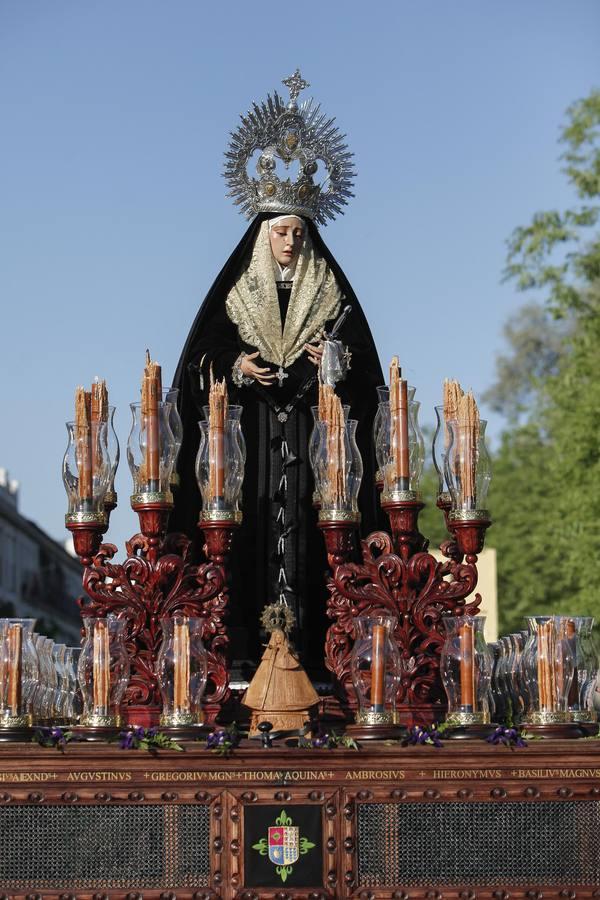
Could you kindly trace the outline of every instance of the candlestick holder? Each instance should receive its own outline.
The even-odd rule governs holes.
[[[414,400],[416,389],[408,385],[407,390],[408,408],[407,413],[407,433],[408,443],[405,461],[402,463],[402,453],[398,443],[399,435],[397,429],[393,427],[388,391],[388,399],[380,400],[374,428],[375,447],[378,469],[376,476],[382,479],[382,502],[395,501],[418,501],[419,491],[425,457],[423,436],[419,425],[418,416],[420,403]]]
[[[568,618],[559,616],[527,616],[530,634],[521,658],[522,673],[528,696],[528,707],[525,713],[524,724],[526,730],[541,738],[578,738],[585,734],[576,722],[568,708],[568,697],[574,674],[575,650],[574,643],[569,635]]]
[[[133,480],[133,493],[131,497],[131,506],[137,510],[151,505],[173,506],[173,499],[170,489],[172,472],[177,449],[176,441],[170,426],[171,402],[156,401],[152,414],[147,413],[140,402],[131,403],[132,423],[127,446],[127,457]]]
[[[242,406],[229,406],[222,428],[216,428],[209,420],[209,408],[205,407],[206,420],[199,421],[200,435],[200,443],[196,461],[196,476],[202,497],[201,522],[235,522],[239,525],[240,517],[240,501],[244,472],[246,449],[241,427]]]
[[[441,546],[445,560],[441,562],[427,552],[427,541],[418,530],[418,517],[423,505],[418,497],[386,498],[382,494],[382,506],[389,517],[391,535],[382,531],[374,532],[361,542],[361,561],[355,561],[355,539],[358,523],[324,518],[321,510],[319,525],[325,540],[331,574],[328,580],[327,616],[332,620],[325,642],[325,663],[334,676],[334,689],[342,708],[353,712],[358,707],[351,676],[351,655],[357,632],[356,620],[361,615],[384,614],[397,618],[394,636],[402,661],[397,697],[398,720],[407,725],[426,725],[443,720],[446,709],[446,698],[439,670],[441,650],[445,640],[444,616],[476,616],[481,602],[481,595],[474,593],[477,583],[477,554],[482,548],[489,518],[469,520],[464,525],[458,521],[448,523],[453,537]]]
[[[440,672],[448,700],[448,710],[445,721],[448,727],[444,732],[445,737],[457,739],[489,736],[497,726],[490,722],[488,698],[492,669],[492,658],[484,637],[485,616],[445,616],[443,621],[447,634],[441,653]]]
[[[149,504],[138,509],[141,531],[126,543],[127,558],[121,565],[111,562],[118,549],[113,544],[103,544],[85,569],[82,583],[87,594],[79,600],[82,617],[116,614],[127,618],[125,642],[131,663],[131,675],[121,707],[123,723],[147,726],[159,725],[162,703],[156,671],[156,662],[162,641],[161,619],[166,616],[183,615],[201,620],[201,634],[206,650],[208,687],[203,699],[206,720],[212,724],[229,695],[226,656],[229,642],[225,623],[228,609],[227,560],[233,536],[240,521],[201,522],[207,560],[198,564],[192,557],[192,542],[183,534],[165,534],[167,508],[156,508]]]
[[[178,615],[161,619],[163,638],[157,661],[156,671],[163,703],[160,724],[174,739],[195,740],[205,731],[202,701],[207,679],[207,658],[202,639],[202,620],[195,617]]]
[[[363,471],[362,459],[356,441],[357,420],[348,419],[344,417],[344,421],[335,426],[319,421],[315,421],[315,429],[318,435],[314,457],[313,471],[319,504],[318,521],[324,533],[332,533],[326,523],[336,523],[341,531],[353,531],[361,520],[357,502]]]
[[[108,433],[107,422],[98,423],[92,428],[73,421],[66,423],[68,435],[68,444],[63,458],[62,477],[68,500],[68,509],[65,518],[65,526],[72,533],[75,552],[84,564],[88,564],[99,548],[102,536],[107,526],[107,518],[104,504],[110,481],[111,465],[107,441]]]
[[[32,633],[36,619],[4,618],[0,620],[0,742],[31,740],[33,717],[33,700],[39,677],[39,665],[36,651],[32,641]]]
[[[448,431],[450,443],[443,458],[445,479],[451,498],[451,511],[449,517],[450,522],[459,522],[489,520],[489,513],[485,507],[491,478],[491,463],[485,440],[487,421],[481,419],[477,425],[467,424],[455,419],[450,419],[444,423]]]
[[[593,697],[598,675],[598,656],[593,637],[594,617],[565,617],[565,635],[571,642],[574,666],[573,677],[567,699],[567,707],[573,721],[589,736],[595,736],[598,732],[598,715],[593,706]]]
[[[83,702],[83,710],[79,724],[73,727],[80,738],[93,741],[105,740],[115,735],[121,723],[120,705],[125,694],[130,674],[130,662],[124,640],[127,621],[108,614],[105,618],[89,617],[84,618],[85,638],[78,664],[77,675]]]
[[[398,738],[406,732],[397,722],[396,711],[396,700],[401,671],[401,659],[393,636],[397,621],[393,616],[372,614],[355,618],[356,637],[351,656],[351,677],[357,703],[354,725],[347,726],[347,732],[358,740],[377,739],[382,740]]]
[[[162,704],[156,672],[156,662],[162,640],[161,618],[179,614],[199,619],[206,652],[208,688],[202,701],[207,722],[213,723],[229,695],[226,655],[229,641],[225,624],[228,609],[227,562],[234,534],[241,520],[241,511],[202,511],[199,525],[204,537],[205,562],[199,563],[192,558],[192,541],[182,534],[167,534],[166,530],[172,499],[169,491],[153,493],[142,491],[132,497],[132,505],[139,517],[140,531],[126,543],[127,558],[121,565],[111,562],[118,549],[112,544],[103,544],[81,559],[85,567],[83,583],[87,595],[79,600],[82,617],[102,617],[112,613],[128,618],[125,641],[131,664],[131,675],[121,708],[123,723],[150,726],[158,725]],[[162,470],[166,480],[169,466]]]

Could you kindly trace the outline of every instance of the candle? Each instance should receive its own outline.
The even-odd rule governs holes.
[[[461,706],[462,710],[466,712],[472,712],[476,710],[475,699],[475,663],[474,640],[474,627],[472,623],[466,622],[459,626],[460,656],[460,684]]]
[[[410,483],[410,471],[408,425],[408,390],[407,381],[401,378],[401,371],[399,364],[398,357],[394,356],[390,368],[390,440],[392,460],[392,473],[395,489],[408,491]]]
[[[228,398],[225,378],[221,381],[213,381],[211,375],[211,384],[209,394],[209,490],[211,499],[218,505],[223,503],[225,490],[225,432],[228,410]]]
[[[371,676],[371,704],[373,712],[384,712],[384,707],[385,660],[385,647],[386,629],[384,625],[378,624],[372,626],[372,653]]]
[[[101,619],[95,622],[93,638],[93,693],[94,713],[100,715],[109,715],[110,666],[109,635],[108,623]]]
[[[104,461],[102,451],[100,444],[100,426],[108,421],[108,394],[105,380],[100,380],[96,377],[91,389],[90,413],[91,423],[92,465],[93,474],[102,468]]]
[[[345,438],[345,422],[343,408],[340,400],[331,385],[319,385],[319,405],[320,415],[325,425],[327,458],[326,459],[326,478],[323,486],[325,495],[321,498],[323,508],[330,509],[336,509],[343,508],[347,502],[345,473],[346,465]]]
[[[141,415],[146,434],[146,441],[145,456],[141,480],[147,483],[147,490],[151,492],[160,490],[160,448],[159,425],[159,405],[162,395],[162,378],[160,365],[150,359],[150,351],[146,350],[146,363],[142,383]]]
[[[75,422],[76,456],[78,476],[78,496],[84,511],[88,511],[93,498],[92,449],[92,438],[90,425],[91,411],[91,394],[85,391],[83,387],[77,387],[75,398]]]
[[[174,622],[174,643],[173,647],[174,661],[174,705],[176,712],[190,712],[189,689],[189,626],[187,617]]]
[[[554,629],[552,619],[542,623],[537,624],[537,641],[538,657],[537,662],[539,703],[541,711],[556,711],[555,666],[555,640]]]
[[[460,442],[459,451],[459,465],[462,509],[475,509],[477,504],[476,485],[476,476],[479,446],[480,418],[478,408],[473,395],[470,391],[460,398],[458,404],[458,438]]]
[[[455,380],[445,379],[443,387],[443,404],[444,424],[444,444],[446,452],[448,451],[451,435],[447,424],[449,420],[456,420],[458,416],[459,403],[464,394],[459,382]]]
[[[8,633],[8,705],[11,716],[18,716],[21,702],[21,677],[22,655],[22,629],[21,625],[17,623],[9,624]]]

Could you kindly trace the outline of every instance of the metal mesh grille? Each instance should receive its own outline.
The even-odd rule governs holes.
[[[436,803],[358,804],[358,865],[359,885],[364,887],[457,885],[502,886],[536,885],[545,886],[600,886],[600,857],[597,851],[597,843],[600,832],[600,802],[574,801],[570,802]]]
[[[209,885],[209,844],[210,818],[208,805],[164,805],[61,806],[17,805],[0,809],[0,887],[7,889],[80,889],[145,887],[151,888],[203,887]]]

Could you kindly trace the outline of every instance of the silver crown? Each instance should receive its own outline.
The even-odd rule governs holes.
[[[255,103],[233,133],[226,155],[225,176],[230,189],[228,193],[245,216],[251,219],[257,212],[273,212],[295,214],[325,224],[337,214],[353,195],[351,189],[355,172],[345,138],[334,124],[335,120],[326,116],[312,99],[297,104],[299,92],[310,86],[297,71],[282,82],[289,90],[290,99],[287,106],[276,92],[259,105]],[[260,151],[256,166],[257,178],[249,174],[248,167],[256,152]],[[298,164],[298,174],[294,181],[288,174],[291,164]],[[276,171],[279,163],[281,175]]]

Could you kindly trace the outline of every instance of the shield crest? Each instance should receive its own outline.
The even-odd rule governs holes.
[[[297,861],[299,857],[299,826],[273,826],[268,828],[268,853],[270,861],[278,866],[287,865],[291,865]]]

